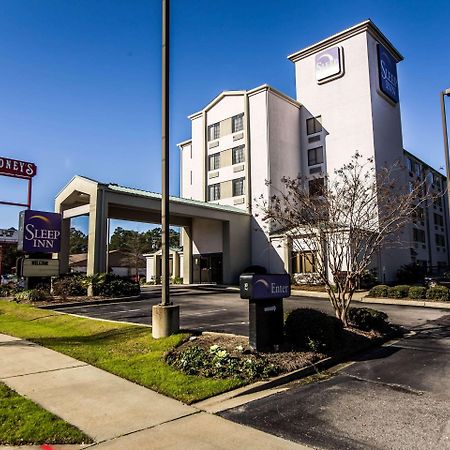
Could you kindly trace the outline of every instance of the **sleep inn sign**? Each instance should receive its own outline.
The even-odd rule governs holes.
[[[27,253],[59,253],[61,241],[61,214],[40,211],[26,210],[20,213],[19,220],[19,249]]]

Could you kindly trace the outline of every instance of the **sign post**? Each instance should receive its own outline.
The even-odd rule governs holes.
[[[242,274],[240,277],[240,298],[249,300],[249,346],[258,351],[274,351],[283,341],[284,318],[283,313],[283,298],[289,297],[291,293],[290,284],[290,276],[287,274]]]

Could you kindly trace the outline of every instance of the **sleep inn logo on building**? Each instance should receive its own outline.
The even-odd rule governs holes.
[[[378,44],[378,60],[379,80],[379,84],[381,91],[385,94],[392,100],[397,104],[399,100],[398,81],[397,75],[396,62],[389,52],[380,44]]]
[[[327,50],[321,52],[316,55],[315,59],[316,75],[316,79],[319,83],[332,77],[335,78],[343,74],[342,69],[343,66],[341,60],[341,49],[338,47],[334,47]]]
[[[39,211],[27,210],[20,213],[19,224],[19,249],[27,253],[58,253],[60,250],[61,236],[61,214]]]

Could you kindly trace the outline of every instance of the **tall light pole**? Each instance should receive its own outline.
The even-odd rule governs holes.
[[[169,255],[170,250],[169,243],[169,42],[170,12],[170,0],[162,0],[162,200],[161,211],[162,233],[162,298],[161,305],[166,306],[170,304],[170,278]]]
[[[447,188],[447,192],[449,192],[448,188],[450,184],[450,171],[449,150],[448,135],[446,115],[445,104],[445,96],[450,96],[450,88],[445,90],[440,93],[441,108],[441,112],[443,132],[444,143],[445,161],[446,166]]]
[[[445,160],[446,167],[447,187],[447,212],[446,216],[445,221],[448,227],[450,219],[450,211],[449,198],[450,188],[450,169],[449,152],[448,133],[446,116],[445,103],[445,97],[450,95],[450,89],[446,89],[440,93],[441,110],[441,114],[443,131],[444,144]],[[447,262],[450,266],[450,254],[448,251],[447,256]],[[449,237],[448,228],[446,237],[448,242]]]
[[[169,245],[169,136],[169,40],[170,18],[170,0],[162,0],[162,188],[161,211],[162,237],[162,293],[161,304],[152,307],[152,337],[157,338],[166,337],[179,331],[179,306],[173,305],[170,301],[170,278],[169,255],[170,250]]]

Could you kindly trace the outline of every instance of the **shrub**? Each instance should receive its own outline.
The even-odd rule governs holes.
[[[374,330],[380,331],[386,328],[388,316],[383,312],[369,308],[362,307],[364,308],[349,308],[349,319],[352,324],[356,327],[360,329],[365,331]]]
[[[435,286],[437,287],[432,287],[428,289],[426,294],[426,298],[430,300],[435,300],[448,301],[449,299],[449,293],[450,293],[449,289],[443,286]]]
[[[28,290],[24,290],[19,292],[15,294],[15,299],[21,301],[27,301],[34,302],[46,300],[49,296],[48,292],[42,289],[32,289]]]
[[[176,285],[183,284],[183,278],[178,277],[174,277],[171,279],[171,283]]]
[[[267,377],[276,374],[276,369],[274,365],[267,362],[264,358],[252,357],[240,358],[233,356],[226,350],[222,349],[217,345],[212,345],[208,351],[197,345],[194,345],[179,353],[175,353],[167,355],[167,361],[176,368],[189,375],[198,375],[206,377],[219,378],[226,378],[231,377],[238,378],[250,381]]]
[[[361,289],[369,289],[375,286],[378,280],[376,272],[372,270],[368,270],[363,273],[359,280],[359,285]]]
[[[369,297],[387,297],[389,287],[385,285],[376,285],[378,286],[374,286],[369,292]]]
[[[426,297],[426,293],[427,289],[425,287],[419,286],[411,286],[408,293],[408,297],[412,299],[425,299]]]
[[[140,292],[140,287],[139,283],[110,274],[102,273],[104,274],[97,274],[93,276],[85,278],[85,283],[87,284],[91,283],[93,287],[93,292],[95,296],[112,297],[117,297],[138,295]]]
[[[53,294],[65,298],[68,296],[83,296],[87,295],[87,289],[85,280],[85,276],[78,274],[72,274],[70,275],[62,276],[53,281]]]
[[[389,287],[387,293],[389,298],[404,298],[408,296],[408,294],[410,287],[407,285],[397,285],[399,286]]]
[[[331,350],[337,347],[341,340],[343,327],[341,321],[320,311],[306,308],[302,308],[295,310],[288,314],[285,324],[285,331],[287,340],[295,347],[315,351],[324,351]]]
[[[397,281],[400,283],[407,284],[422,283],[426,274],[426,268],[422,265],[415,263],[409,263],[411,264],[403,265],[397,272]]]

